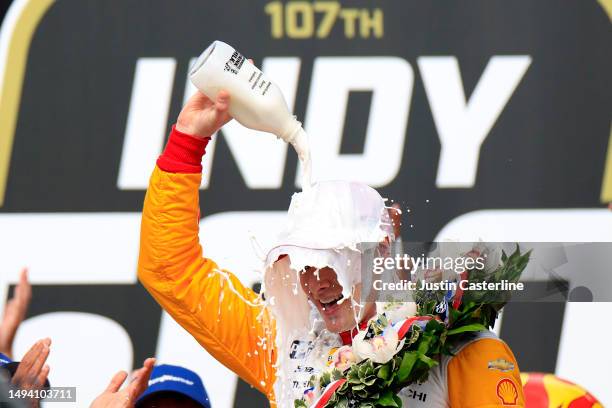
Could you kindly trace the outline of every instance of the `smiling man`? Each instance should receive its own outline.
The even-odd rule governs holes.
[[[251,385],[266,394],[272,406],[291,407],[309,391],[309,378],[329,368],[330,358],[341,346],[350,344],[357,333],[376,313],[376,303],[362,298],[360,243],[369,242],[387,246],[395,237],[384,201],[375,190],[361,183],[338,181],[320,182],[292,198],[285,230],[281,232],[277,244],[268,252],[264,267],[264,302],[250,289],[243,286],[235,276],[204,256],[199,241],[199,190],[202,169],[201,160],[211,135],[231,119],[228,113],[229,95],[222,90],[214,101],[197,92],[183,108],[151,178],[144,204],[138,272],[141,282],[168,313],[189,332],[208,352]],[[427,382],[407,387],[399,393],[406,407],[473,407],[524,406],[518,366],[508,346],[489,332],[482,332],[455,346],[453,356],[440,357],[438,365],[432,369]],[[512,370],[489,369],[488,362],[501,359],[511,364]],[[500,395],[500,383],[505,387]]]
[[[302,289],[307,296],[310,302],[316,307],[324,321],[328,330],[339,333],[351,329],[355,326],[355,316],[359,313],[355,306],[351,302],[345,301],[342,290],[334,270],[328,267],[324,267],[320,269],[310,266],[306,266],[300,275],[300,282]],[[374,303],[370,302],[364,305],[363,319],[366,320],[374,316],[376,309]],[[353,297],[360,299],[360,293],[356,292]]]

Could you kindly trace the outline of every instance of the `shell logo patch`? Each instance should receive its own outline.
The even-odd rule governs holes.
[[[516,405],[517,400],[519,394],[516,386],[513,381],[507,378],[504,378],[498,382],[496,390],[497,395],[500,399],[503,405]]]
[[[488,369],[493,370],[498,370],[502,372],[506,372],[514,370],[514,366],[515,367],[513,363],[502,358],[498,358],[500,359],[493,360],[488,362]]]

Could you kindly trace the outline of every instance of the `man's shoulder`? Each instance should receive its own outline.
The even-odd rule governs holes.
[[[442,357],[442,366],[448,371],[448,367],[465,365],[472,366],[473,370],[477,372],[481,370],[507,372],[512,371],[518,366],[514,355],[509,346],[492,331],[481,331],[464,337],[451,348],[452,355]]]
[[[492,332],[482,332],[465,339],[455,347],[455,354],[448,359],[446,373],[451,407],[459,401],[469,401],[471,405],[486,406],[493,404],[524,406],[524,401],[520,379],[520,374],[517,361],[509,346]]]
[[[505,342],[498,337],[496,333],[490,330],[475,332],[467,334],[460,339],[457,343],[453,344],[451,351],[455,356],[459,354],[468,347],[472,347],[477,344],[480,345],[475,347],[484,347],[486,343],[487,347],[499,347],[503,346],[508,347]],[[449,356],[452,358],[454,356]]]

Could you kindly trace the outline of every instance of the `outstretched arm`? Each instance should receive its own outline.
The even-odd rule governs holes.
[[[199,189],[201,178],[201,159],[210,136],[231,118],[228,113],[229,95],[222,91],[214,102],[199,93],[193,96],[182,110],[165,149],[153,173],[144,203],[138,271],[139,279],[160,305],[204,347],[217,359],[249,383],[272,398],[274,351],[274,323],[258,301],[256,294],[250,289],[243,286],[235,276],[219,268],[214,261],[203,257],[199,239]]]

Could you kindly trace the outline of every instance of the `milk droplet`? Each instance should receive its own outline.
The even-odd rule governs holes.
[[[425,201],[426,203],[430,203],[428,202],[431,200],[427,199]]]

